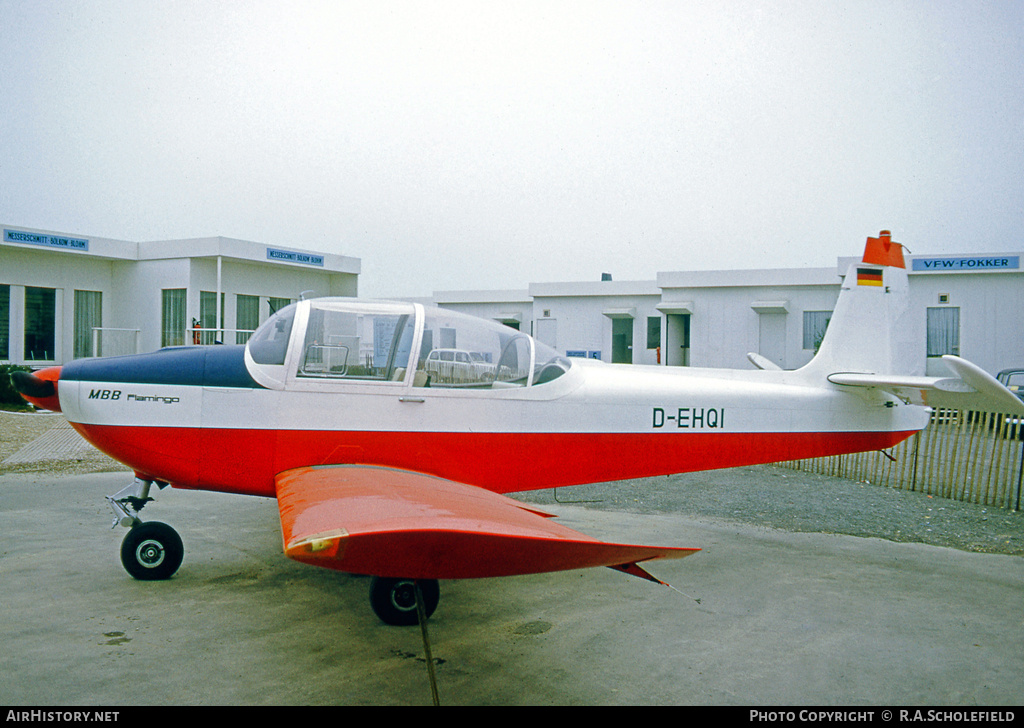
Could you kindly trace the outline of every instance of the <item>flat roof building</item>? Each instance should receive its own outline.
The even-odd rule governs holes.
[[[654,280],[533,283],[527,291],[436,292],[434,300],[438,305],[501,320],[517,314],[522,328],[567,356],[585,356],[610,362],[732,368],[751,368],[747,353],[754,353],[785,369],[796,369],[811,360],[829,322],[846,270],[860,258],[843,257],[834,268],[813,268],[658,272]],[[919,349],[921,370],[934,376],[947,373],[939,357],[945,354],[961,355],[993,374],[1003,369],[1024,366],[1024,273],[1019,264],[1024,253],[906,255],[910,296],[908,335]],[[501,318],[489,312],[503,310]]]
[[[61,364],[77,357],[142,352],[173,345],[245,342],[249,333],[279,308],[302,297],[357,295],[361,260],[292,247],[219,237],[145,242],[131,242],[4,225],[0,248],[0,362],[36,365]],[[569,282],[533,283],[525,290],[435,291],[431,303],[498,321],[533,335],[567,356],[595,358],[610,362],[680,366],[748,368],[748,352],[785,369],[796,369],[811,360],[828,324],[846,269],[859,258],[843,257],[835,267],[811,268],[657,272],[653,280]],[[1024,273],[1020,266],[1022,253],[906,255],[911,305],[907,328],[920,353],[921,368],[929,374],[944,374],[942,354],[960,354],[993,374],[1003,369],[1024,366]]]
[[[249,334],[275,310],[304,296],[357,296],[361,261],[357,258],[315,252],[287,245],[273,245],[222,237],[134,242],[4,225],[0,247],[0,362],[35,365],[62,364],[75,358],[149,351],[165,346],[199,343],[243,343]]]

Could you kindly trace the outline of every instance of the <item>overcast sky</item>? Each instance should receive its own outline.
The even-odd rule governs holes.
[[[838,256],[859,254],[865,238],[886,227],[914,253],[999,252],[1024,250],[1024,1],[808,1],[542,2],[404,2],[0,0],[0,220],[6,224],[137,241],[219,235],[361,257],[361,294],[376,297],[428,295],[435,290],[524,288],[531,282],[597,280],[607,271],[617,280],[653,280],[659,270],[833,266]]]

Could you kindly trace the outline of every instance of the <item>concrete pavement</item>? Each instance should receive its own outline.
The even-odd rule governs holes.
[[[551,508],[564,524],[600,538],[630,542],[701,547],[704,551],[683,560],[651,564],[650,570],[686,595],[606,569],[441,584],[441,603],[429,626],[441,704],[467,705],[727,704],[740,705],[1019,705],[1024,687],[1024,559],[854,537],[786,532],[670,513],[645,516],[559,505]],[[296,564],[282,556],[276,503],[270,500],[165,489],[142,516],[171,523],[185,540],[186,560],[169,582],[136,582],[122,570],[118,552],[124,529],[110,530],[112,515],[104,500],[132,478],[126,472],[61,477],[34,473],[0,475],[0,705],[428,705],[431,699],[419,629],[386,627],[369,610],[366,579]]]

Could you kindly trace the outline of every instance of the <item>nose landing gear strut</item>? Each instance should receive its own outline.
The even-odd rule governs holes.
[[[150,488],[154,483],[160,488],[166,487],[167,483],[136,478],[133,483],[114,495],[105,497],[115,514],[112,528],[119,525],[130,528],[121,545],[121,561],[128,574],[139,580],[161,580],[170,578],[182,563],[184,552],[182,541],[176,531],[165,523],[141,521],[138,514],[147,503],[153,500],[149,495]]]

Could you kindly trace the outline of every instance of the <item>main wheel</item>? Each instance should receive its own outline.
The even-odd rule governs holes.
[[[130,575],[139,580],[161,580],[169,578],[176,572],[182,562],[184,551],[181,539],[175,530],[166,524],[158,522],[143,522],[132,527],[122,542],[121,551],[121,558],[123,566]]]
[[[398,626],[410,626],[418,623],[416,600],[416,580],[404,578],[395,578],[373,577],[370,587],[370,600],[373,611],[386,624]],[[437,580],[418,580],[423,601],[425,617],[429,618],[434,612],[439,602],[440,592]]]

